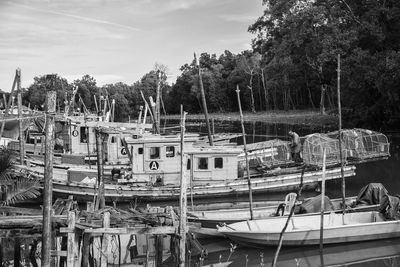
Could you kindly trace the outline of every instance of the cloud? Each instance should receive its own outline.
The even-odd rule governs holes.
[[[121,75],[111,74],[90,74],[90,76],[94,77],[96,80],[97,85],[100,86],[107,84],[109,84],[119,82],[125,80],[125,77]],[[83,74],[74,74],[62,75],[61,73],[61,77],[65,78],[71,83],[75,80],[80,79],[85,75]]]
[[[250,23],[255,21],[255,19],[254,15],[250,14],[223,14],[218,16],[220,17],[220,18],[228,22],[233,22],[246,23]]]
[[[14,3],[9,2],[11,3],[10,4],[29,9],[50,14],[63,16],[83,21],[94,23],[107,25],[119,28],[127,29],[128,30],[139,31],[140,29],[131,26],[113,22],[105,20],[97,19],[84,16],[81,16],[62,12],[58,11],[39,8],[36,8],[31,6]]]

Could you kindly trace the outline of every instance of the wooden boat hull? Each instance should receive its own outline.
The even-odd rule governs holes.
[[[189,212],[192,217],[188,217],[189,221],[202,224],[200,228],[195,228],[191,231],[199,238],[206,238],[212,236],[224,236],[217,231],[217,226],[223,223],[230,224],[246,220],[250,220],[250,214],[249,207],[245,209],[230,209],[222,210]],[[273,206],[259,207],[253,208],[253,214],[254,220],[270,218],[275,216],[277,209],[277,205]],[[363,205],[358,207],[352,208],[351,212],[362,211],[371,211],[378,210],[379,204],[377,205]],[[341,212],[341,207],[342,199],[332,199],[331,203],[335,212]],[[356,197],[346,198],[346,205],[349,206],[356,201]],[[297,214],[296,216],[301,216],[305,214]],[[286,217],[288,214],[284,214]]]
[[[324,244],[346,243],[400,237],[400,221],[383,221],[378,212],[357,212],[345,214],[344,224],[339,221],[343,219],[341,214],[328,214],[324,215],[324,225],[323,240]],[[270,218],[272,219],[257,220],[232,224],[219,228],[218,231],[238,243],[250,246],[274,246],[278,245],[280,233],[287,218]],[[316,226],[320,224],[320,215],[306,215],[293,217],[286,232],[285,231],[282,246],[293,246],[316,245],[320,243],[320,229]],[[309,229],[306,224],[311,224]]]
[[[175,200],[179,199],[180,194],[180,190],[178,186],[146,186],[133,184],[131,185],[105,184],[105,193],[106,201],[128,202],[140,199],[150,201]],[[246,179],[238,179],[233,181],[218,184],[197,186],[188,189],[188,198],[201,199],[242,195],[248,193],[248,184]],[[252,187],[253,193],[278,192],[284,192],[298,189],[301,173],[286,175],[252,178]],[[88,201],[92,200],[96,190],[95,186],[76,182],[53,180],[53,194],[57,197],[64,197],[69,195],[73,195],[75,199],[82,201]],[[307,171],[303,177],[304,189],[315,188],[322,177],[322,171]],[[331,180],[341,178],[340,168],[336,168],[327,171],[326,180]],[[347,166],[345,169],[345,177],[355,176],[355,166]]]

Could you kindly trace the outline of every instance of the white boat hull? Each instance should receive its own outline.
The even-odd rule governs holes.
[[[328,214],[324,216],[323,243],[325,244],[344,243],[400,237],[400,221],[384,221],[378,212],[357,212],[345,214],[344,225],[342,214]],[[246,245],[255,246],[266,246],[270,245],[274,246],[278,245],[281,230],[282,230],[287,218],[272,218],[270,219],[258,220],[236,223],[219,228],[218,231],[236,242]],[[282,246],[291,246],[316,245],[320,243],[320,215],[307,215],[292,217],[284,236]]]

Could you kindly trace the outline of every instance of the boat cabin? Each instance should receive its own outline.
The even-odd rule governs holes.
[[[132,159],[131,166],[132,177],[130,181],[124,179],[119,182],[140,183],[155,185],[180,185],[180,168],[181,164],[180,149],[180,136],[154,136],[136,139],[130,138],[126,138],[127,146]],[[185,138],[184,147],[185,161],[185,177],[187,177],[192,185],[206,184],[210,184],[227,180],[232,180],[237,178],[237,156],[243,151],[239,149],[220,147],[199,147],[195,145],[197,138]]]

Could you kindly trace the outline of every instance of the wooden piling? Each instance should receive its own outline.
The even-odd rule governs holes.
[[[100,263],[100,267],[107,267],[108,255],[108,250],[109,234],[104,233],[103,236],[101,250]],[[103,227],[105,228],[109,228],[110,226],[110,214],[109,212],[105,212],[103,216]]]
[[[247,150],[246,141],[246,135],[244,125],[243,115],[241,105],[240,96],[240,92],[238,84],[236,90],[238,102],[240,117],[242,132],[243,136],[244,154],[245,152],[246,169],[248,182],[249,194],[249,202],[250,214],[250,218],[253,219],[253,208],[252,191],[251,180],[250,176],[249,163]]]
[[[186,193],[187,189],[187,182],[184,173],[185,158],[184,155],[184,144],[185,124],[186,112],[183,111],[183,107],[181,104],[181,128],[180,153],[180,157],[181,161],[180,165],[180,217],[179,232],[180,236],[179,249],[179,266],[185,266],[186,252],[186,231],[187,233],[186,227],[187,227],[186,223],[187,215],[186,217],[187,207],[187,197]]]
[[[78,266],[77,261],[79,256],[78,255],[78,237],[76,233],[75,225],[76,223],[75,212],[69,212],[68,215],[68,227],[69,231],[67,235],[67,267],[73,267]]]
[[[18,120],[19,130],[19,140],[20,160],[20,164],[24,166],[25,146],[25,140],[23,127],[23,123],[22,116],[23,116],[22,111],[22,101],[21,82],[21,70],[18,68],[16,73],[17,77],[17,98],[18,110],[18,114],[19,122]]]
[[[155,258],[155,262],[156,266],[162,266],[163,258],[163,235],[156,235],[155,238],[155,253],[156,251]]]
[[[50,257],[52,237],[51,217],[52,203],[52,190],[53,168],[54,142],[55,120],[54,120],[56,105],[56,92],[52,86],[47,92],[46,99],[46,115],[45,138],[45,156],[44,179],[43,202],[43,222],[42,245],[42,267],[50,267]]]
[[[99,129],[97,128],[95,129],[96,141],[97,161],[98,181],[97,179],[98,191],[98,196],[96,200],[95,209],[101,209],[105,207],[104,185],[103,161],[103,150],[102,137]]]
[[[20,267],[21,255],[21,247],[20,238],[18,237],[14,237],[14,267]]]
[[[201,75],[201,70],[200,63],[197,59],[195,52],[194,55],[195,61],[198,66],[199,81],[201,96],[202,100],[203,110],[205,117],[207,127],[208,135],[210,146],[213,146],[213,138],[211,132],[210,124],[208,116],[208,111],[207,106],[204,89],[203,83]]]

